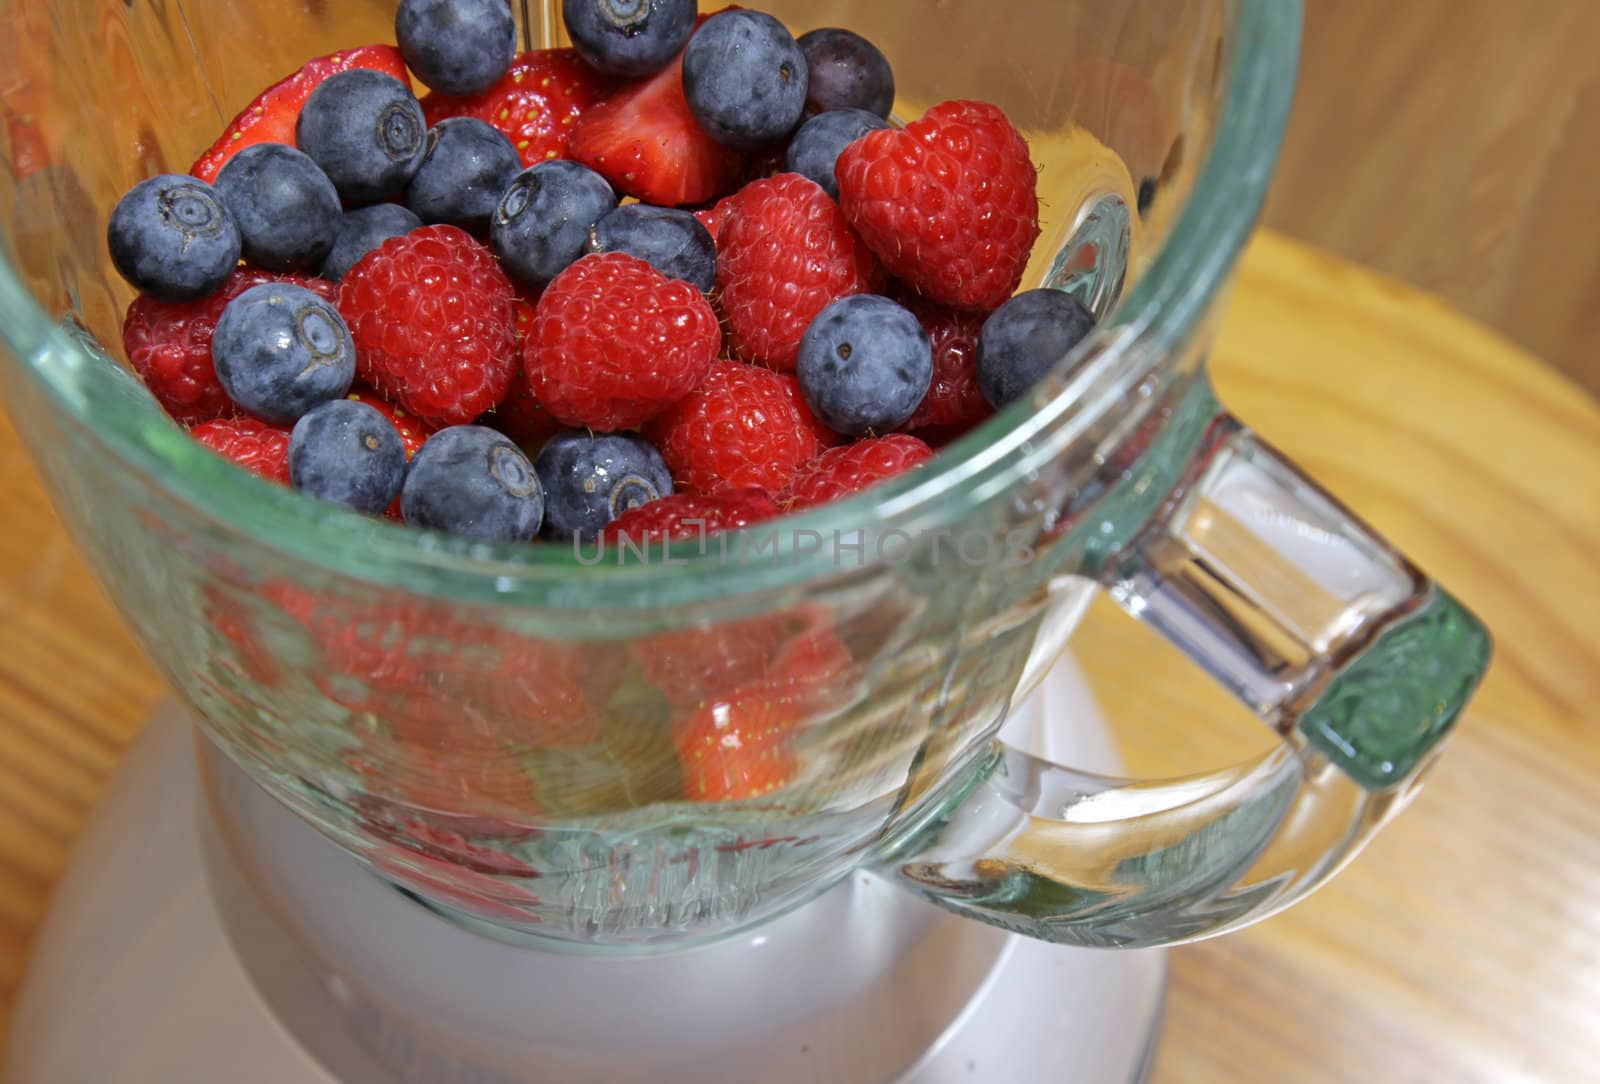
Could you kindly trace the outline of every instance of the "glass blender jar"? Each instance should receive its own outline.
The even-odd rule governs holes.
[[[847,25],[879,43],[895,66],[901,118],[953,97],[995,101],[1026,134],[1039,165],[1043,231],[1024,285],[1072,289],[1104,318],[1093,336],[1036,388],[916,472],[856,498],[641,562],[552,545],[484,546],[363,519],[256,480],[203,450],[172,424],[117,358],[121,315],[132,295],[105,254],[103,222],[121,192],[154,172],[181,172],[255,92],[311,56],[392,38],[393,3],[17,0],[6,44],[6,170],[0,172],[5,400],[63,519],[138,638],[198,724],[221,772],[239,771],[320,834],[438,916],[493,940],[589,957],[688,949],[773,923],[865,868],[957,914],[1060,945],[1147,947],[1221,933],[1286,907],[1337,871],[1410,796],[1488,664],[1487,634],[1458,603],[1222,408],[1204,367],[1233,267],[1260,207],[1291,101],[1300,13],[1283,0],[1168,0],[1111,4],[1021,0],[1004,8],[938,0],[859,5],[781,0],[763,6],[796,31]],[[1177,780],[1137,781],[1073,770],[996,739],[1009,710],[1047,674],[1097,588],[1190,656],[1282,739],[1255,761]],[[689,717],[759,709],[782,718],[776,786],[753,796],[689,789],[675,730]],[[527,46],[562,44],[558,11],[524,3],[519,17]]]

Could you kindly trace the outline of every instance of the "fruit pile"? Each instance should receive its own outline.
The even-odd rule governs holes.
[[[519,53],[508,0],[400,0],[394,46],[375,45],[316,59],[251,102],[187,175],[157,175],[135,186],[114,208],[107,235],[114,266],[139,292],[122,329],[129,361],[167,411],[208,448],[263,476],[355,510],[482,540],[665,539],[686,533],[685,520],[730,528],[843,497],[930,460],[938,447],[1022,394],[1092,329],[1093,317],[1071,296],[1047,289],[1015,294],[1039,232],[1035,169],[1025,140],[993,104],[945,101],[902,128],[891,122],[895,78],[881,50],[848,29],[816,29],[797,39],[773,16],[739,7],[698,16],[694,0],[564,0],[563,15],[573,48]]]

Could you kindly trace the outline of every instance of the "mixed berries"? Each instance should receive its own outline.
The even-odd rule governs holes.
[[[318,57],[255,99],[185,175],[163,174],[138,183],[111,212],[107,237],[114,266],[139,292],[122,327],[128,359],[166,411],[206,447],[265,478],[342,507],[480,541],[653,543],[740,528],[850,495],[927,463],[938,447],[1022,396],[1091,332],[1095,318],[1070,295],[1049,289],[1016,294],[1040,231],[1036,173],[1025,139],[993,104],[944,101],[903,126],[892,117],[896,85],[889,59],[865,37],[834,27],[796,36],[772,15],[736,7],[700,15],[693,0],[564,0],[561,11],[573,47],[520,53],[508,0],[399,0],[393,46],[379,44]],[[783,715],[805,712],[754,686],[725,707],[756,759],[734,757],[703,709],[674,724],[699,797],[762,794],[790,770]]]

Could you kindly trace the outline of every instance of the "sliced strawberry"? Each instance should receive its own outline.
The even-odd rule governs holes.
[[[621,193],[661,207],[701,204],[732,191],[744,177],[744,155],[711,139],[694,120],[683,93],[681,55],[658,74],[644,81],[630,85],[588,111],[574,131],[570,146],[570,157],[601,174]]]
[[[709,701],[674,721],[673,735],[682,766],[684,793],[689,800],[699,802],[724,802],[760,797],[782,788],[794,778],[800,766],[788,740],[800,719],[790,706],[774,702],[759,681],[722,698]]]
[[[366,68],[389,74],[409,86],[407,70],[399,49],[389,45],[372,45],[331,54],[311,60],[295,73],[265,90],[236,117],[213,146],[195,162],[190,173],[209,183],[214,182],[223,165],[238,151],[255,144],[273,142],[294,146],[296,123],[304,103],[317,86],[334,74],[356,68]]]
[[[547,159],[568,157],[568,144],[581,116],[613,87],[610,81],[582,62],[573,49],[547,49],[518,54],[504,78],[484,93],[460,98],[431,92],[421,100],[425,117],[430,127],[447,117],[466,116],[479,119],[501,130],[516,147],[526,167]]]

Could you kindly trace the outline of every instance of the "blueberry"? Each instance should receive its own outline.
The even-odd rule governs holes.
[[[232,401],[267,422],[291,423],[321,402],[343,397],[354,380],[355,348],[346,324],[332,305],[305,288],[283,283],[265,283],[248,289],[228,303],[217,323],[212,341],[212,355],[216,376]]]
[[[886,297],[862,294],[839,299],[823,309],[806,330],[799,349],[797,375],[805,399],[819,419],[839,433],[854,436],[891,431],[909,420],[927,393],[932,377],[932,352],[928,337],[914,314]]]
[[[406,205],[427,223],[451,223],[478,234],[486,234],[501,198],[522,167],[521,158],[505,134],[480,119],[454,116],[443,120],[428,133],[426,154],[406,193]]]
[[[1016,295],[991,314],[982,327],[978,340],[976,366],[979,385],[988,402],[998,410],[1018,399],[1092,331],[1096,320],[1086,307],[1073,296],[1055,289],[1036,289]]]
[[[546,503],[544,533],[560,540],[593,540],[613,519],[633,508],[673,493],[671,473],[658,451],[642,437],[626,433],[596,435],[586,430],[568,430],[548,439],[533,463],[544,491]]]
[[[665,276],[686,281],[704,292],[711,292],[716,280],[716,249],[709,231],[689,212],[640,204],[631,204],[616,208],[598,221],[591,231],[589,249],[594,252],[623,252],[645,261]]]
[[[860,108],[886,119],[891,113],[895,96],[895,82],[891,67],[886,57],[875,45],[852,31],[834,28],[812,30],[801,37],[799,43],[808,63],[809,85],[807,107],[818,113],[849,108]]]
[[[697,7],[695,0],[562,0],[562,15],[569,36],[582,59],[601,72],[619,78],[637,78],[659,71],[674,59],[693,33]]]
[[[388,239],[405,235],[423,225],[421,219],[410,210],[397,204],[381,203],[348,211],[343,216],[332,248],[322,268],[321,276],[336,282],[341,280],[351,267],[363,257]]]
[[[507,273],[530,287],[541,288],[585,252],[592,226],[617,206],[616,196],[608,183],[595,172],[574,162],[559,159],[542,162],[520,173],[506,190],[490,228],[491,244]]]
[[[541,483],[524,453],[507,436],[486,427],[469,425],[444,428],[430,437],[412,458],[401,493],[404,521],[415,526],[436,529],[487,542],[530,541],[539,531],[545,510]]]
[[[136,185],[118,203],[109,220],[107,237],[110,254],[119,273],[140,291],[163,302],[195,301],[214,292],[236,269],[242,245],[239,229],[218,193],[206,183],[187,175],[158,175]]]
[[[766,13],[734,9],[711,17],[695,32],[683,54],[683,87],[691,113],[709,136],[730,146],[751,148],[782,140],[799,124],[804,111],[808,88],[807,63],[800,47],[781,22]]]
[[[277,143],[262,143],[242,149],[225,164],[216,180],[216,190],[227,206],[241,234],[243,256],[249,262],[268,270],[284,272],[307,270],[320,266],[333,246],[342,214],[340,198],[330,179],[312,159],[299,150]]]
[[[406,64],[423,84],[440,93],[459,96],[478,94],[489,89],[504,76],[516,54],[516,29],[508,0],[400,0],[395,21],[396,40]]]
[[[319,164],[344,199],[355,202],[377,201],[402,191],[420,166],[426,150],[426,125],[421,107],[409,88],[388,74],[366,69],[353,69],[330,76],[310,94],[297,120],[297,146]]]
[[[404,442],[394,424],[373,406],[350,399],[337,399],[320,404],[301,417],[292,430],[287,454],[289,478],[293,487],[312,496],[371,515],[383,512],[400,492],[407,466]]]
[[[880,116],[862,109],[848,108],[821,113],[805,121],[786,148],[785,162],[789,171],[802,174],[815,182],[837,200],[839,193],[835,170],[838,158],[846,147],[870,131],[885,129],[889,126]]]

